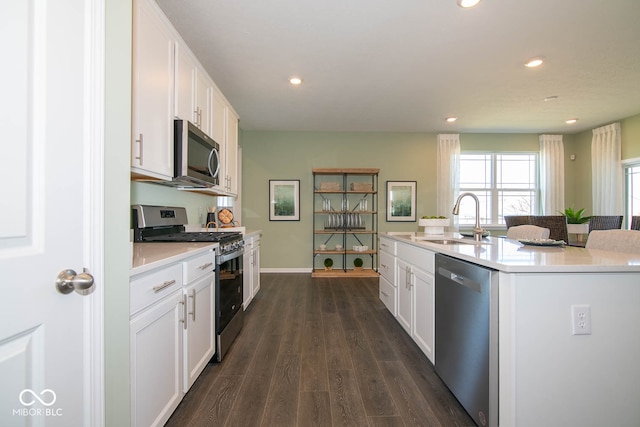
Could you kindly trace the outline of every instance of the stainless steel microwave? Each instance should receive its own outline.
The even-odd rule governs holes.
[[[189,187],[210,187],[219,185],[220,154],[219,149],[219,144],[189,121],[183,120],[174,120],[174,127],[174,184]]]

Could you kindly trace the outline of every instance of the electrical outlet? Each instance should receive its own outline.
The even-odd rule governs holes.
[[[591,335],[591,309],[590,305],[571,305],[572,331],[573,335]]]

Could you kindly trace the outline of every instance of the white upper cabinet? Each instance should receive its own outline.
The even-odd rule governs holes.
[[[220,187],[227,193],[235,196],[238,192],[238,117],[231,106],[220,92],[214,89],[213,96],[213,132],[212,137],[220,146],[221,156]]]
[[[188,120],[214,139],[220,146],[220,184],[210,191],[197,190],[204,193],[230,195],[238,195],[238,116],[194,55],[153,0],[134,0],[133,51],[132,179],[171,180],[174,174],[173,135],[173,118]]]
[[[195,112],[197,116],[196,124],[202,131],[211,136],[212,132],[212,105],[213,83],[201,67],[196,69]]]
[[[226,154],[225,157],[225,173],[224,177],[228,192],[232,194],[238,194],[238,122],[238,118],[233,109],[227,107],[227,139],[225,149]]]
[[[212,98],[214,84],[189,50],[183,42],[177,42],[175,49],[176,80],[175,85],[175,116],[180,119],[187,120],[191,122],[208,135],[212,136]]]
[[[136,0],[134,7],[133,44],[132,107],[132,172],[151,178],[164,179],[171,179],[173,175],[173,121],[174,99],[174,50],[175,38],[166,19],[153,0]]]
[[[195,87],[196,74],[197,64],[195,59],[190,52],[182,44],[176,44],[175,49],[175,95],[174,114],[176,118],[189,121],[196,124]]]

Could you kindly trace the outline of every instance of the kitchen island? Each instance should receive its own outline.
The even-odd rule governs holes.
[[[499,426],[506,426],[597,426],[610,425],[623,426],[640,425],[640,388],[637,384],[640,379],[640,337],[635,327],[640,323],[640,256],[572,247],[546,247],[526,246],[516,241],[500,238],[487,238],[478,244],[457,234],[431,236],[420,233],[382,233],[381,238],[381,251],[386,251],[382,245],[412,248],[424,256],[418,260],[414,254],[407,264],[433,272],[433,255],[440,253],[498,271],[498,352]],[[591,334],[574,335],[571,306],[589,306],[591,313]],[[419,321],[418,315],[427,312],[431,317],[425,321],[432,331],[430,342],[431,361],[438,350],[434,345],[434,307],[419,306],[423,302],[436,304],[432,294],[414,302],[414,320]],[[402,282],[395,287],[398,298],[396,317],[400,323]],[[390,292],[384,278],[385,270],[381,260],[381,300],[383,283],[386,295]],[[438,244],[432,240],[453,240],[451,244]],[[419,331],[421,326],[417,325],[410,330]],[[399,266],[403,256],[397,255]],[[403,272],[397,267],[398,276]]]

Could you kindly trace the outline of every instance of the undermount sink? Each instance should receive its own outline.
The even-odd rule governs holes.
[[[443,245],[470,245],[483,244],[487,244],[490,242],[482,241],[477,242],[473,239],[453,238],[444,238],[422,237],[415,237],[411,240],[418,241],[429,243],[433,243]]]
[[[450,239],[440,239],[438,240],[424,240],[431,243],[433,243],[446,245],[459,244],[473,244],[477,242],[473,241],[466,241]]]

